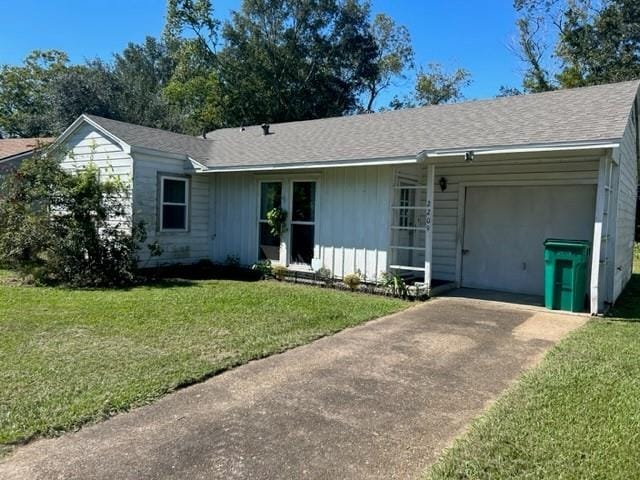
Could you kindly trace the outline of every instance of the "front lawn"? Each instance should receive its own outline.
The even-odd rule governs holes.
[[[470,431],[450,448],[426,476],[431,479],[623,479],[640,478],[640,275],[636,274],[611,315],[618,318],[592,320],[549,352],[539,367],[527,374],[482,417],[471,426]]]
[[[405,308],[408,304],[400,300],[275,282],[199,281],[171,281],[124,290],[73,290],[12,285],[7,272],[0,272],[0,452],[10,445],[24,442],[36,436],[56,434],[135,406],[147,403],[177,388],[206,378],[224,369],[305,343],[317,338]]]

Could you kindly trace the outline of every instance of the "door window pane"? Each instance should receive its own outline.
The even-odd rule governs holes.
[[[315,227],[312,225],[307,225],[293,224],[291,227],[291,259],[292,263],[298,263],[311,264],[314,252],[314,233]]]
[[[260,260],[264,260],[279,261],[280,255],[280,236],[271,234],[269,225],[266,223],[260,222],[259,257]]]
[[[315,196],[316,182],[293,182],[293,204],[292,221],[300,221],[313,222],[315,217]]]
[[[265,182],[261,184],[260,214],[260,220],[267,220],[267,212],[275,208],[281,208],[282,186],[282,182]]]

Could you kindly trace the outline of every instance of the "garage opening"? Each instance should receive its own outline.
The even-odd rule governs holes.
[[[461,283],[463,287],[538,296],[542,296],[544,291],[544,260],[543,241],[548,238],[583,240],[592,240],[596,197],[596,185],[556,185],[550,186],[466,186],[462,260],[462,274]]]

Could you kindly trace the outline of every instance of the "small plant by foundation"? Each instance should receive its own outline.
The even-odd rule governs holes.
[[[285,279],[287,272],[288,271],[286,267],[282,265],[276,265],[272,267],[272,273],[276,280],[281,281]]]
[[[359,287],[361,283],[361,279],[359,274],[355,273],[350,273],[352,274],[348,274],[343,277],[343,282],[346,286],[350,288],[351,291],[356,291]]]

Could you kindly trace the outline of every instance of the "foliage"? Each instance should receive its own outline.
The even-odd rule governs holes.
[[[317,278],[321,281],[326,285],[329,286],[333,284],[334,280],[334,278],[332,272],[329,268],[325,267],[322,267],[315,272]]]
[[[270,209],[266,214],[270,234],[274,236],[279,236],[286,231],[286,223],[288,212],[280,207],[275,207]]]
[[[113,78],[118,87],[117,107],[114,118],[137,124],[166,129],[183,133],[188,132],[188,126],[184,120],[187,115],[176,102],[167,95],[165,90],[172,79],[176,68],[176,62],[166,43],[152,37],[146,37],[143,43],[139,44],[131,43],[120,53],[114,55],[113,70]]]
[[[415,96],[416,100],[419,105],[435,105],[455,102],[464,98],[462,91],[464,88],[471,84],[470,73],[463,69],[459,68],[451,73],[445,72],[440,64],[433,63],[428,65],[427,70],[423,69],[418,72],[415,89]]]
[[[350,295],[344,292],[276,282],[200,281],[167,280],[126,289],[80,290],[0,284],[0,446],[19,443],[40,435],[54,435],[155,400],[172,390],[207,378],[220,371],[300,345],[351,326],[406,308],[405,302],[388,298]]]
[[[237,255],[227,255],[224,262],[225,265],[228,266],[236,267],[240,265],[240,257]]]
[[[365,89],[366,101],[363,107],[364,111],[371,112],[375,101],[381,92],[391,86],[395,80],[406,80],[405,71],[414,67],[414,53],[409,32],[405,26],[397,25],[393,19],[385,14],[377,14],[372,21],[370,29],[377,46],[376,67],[376,74],[365,80]]]
[[[517,22],[519,33],[518,51],[527,68],[523,82],[524,89],[528,92],[548,91],[557,88],[567,88],[636,79],[640,76],[640,4],[635,0],[600,0],[595,2],[588,0],[515,0],[514,5],[520,16]]]
[[[268,260],[263,260],[256,263],[252,266],[252,270],[258,271],[263,278],[267,278],[273,275],[273,269],[271,260],[267,259]]]
[[[284,0],[277,2],[266,0],[244,0],[241,7],[221,29],[226,46],[217,56],[225,99],[225,125],[240,125],[281,122],[336,116],[355,111],[366,81],[376,76],[378,71],[375,64],[377,47],[370,31],[368,5],[358,0]]]
[[[51,107],[49,89],[53,80],[59,72],[65,68],[68,61],[67,55],[63,52],[55,50],[45,51],[35,50],[25,58],[23,65],[19,66],[3,65],[0,69],[0,130],[9,136],[32,137],[46,136],[57,133]]]
[[[0,136],[38,136],[57,135],[83,112],[127,122],[196,135],[221,127],[313,119],[373,110],[379,93],[405,78],[413,68],[413,49],[408,30],[384,14],[371,15],[369,1],[362,0],[243,0],[240,8],[224,23],[215,17],[211,0],[168,0],[165,28],[161,39],[148,37],[140,44],[131,43],[111,59],[94,59],[74,66],[63,51],[33,51],[20,66],[0,65]],[[436,68],[418,73],[415,98],[395,102],[394,108],[458,100],[468,81],[468,73],[460,69],[449,75]]]
[[[288,272],[288,270],[286,266],[279,264],[278,264],[272,267],[272,269],[273,276],[279,281],[280,281],[284,280]]]
[[[382,272],[381,277],[379,284],[384,289],[386,293],[397,297],[404,298],[408,298],[409,291],[405,281],[400,275],[396,273]]]
[[[127,284],[133,282],[137,259],[135,254],[139,243],[144,240],[144,226],[132,225],[127,217],[126,200],[129,188],[116,178],[101,179],[97,168],[93,164],[72,174],[61,169],[58,159],[53,155],[41,155],[23,162],[19,169],[3,177],[0,186],[0,262],[40,282],[58,282],[74,286],[106,286]]]
[[[349,287],[351,291],[354,291],[358,289],[361,283],[361,278],[359,274],[357,273],[351,273],[343,276],[343,283],[348,287]]]

